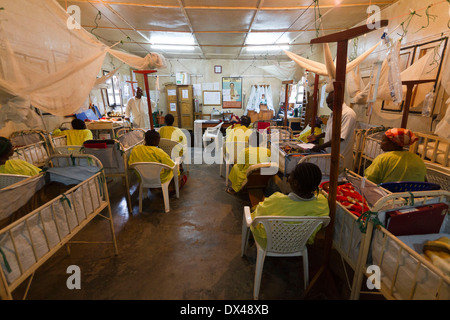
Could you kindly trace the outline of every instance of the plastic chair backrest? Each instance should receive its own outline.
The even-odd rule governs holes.
[[[394,193],[400,192],[417,191],[422,191],[439,190],[441,189],[440,185],[434,183],[428,182],[403,181],[399,182],[390,182],[378,184],[382,187]]]
[[[262,188],[266,187],[270,179],[277,173],[279,168],[278,163],[271,162],[269,163],[264,163],[256,164],[249,166],[246,172],[246,180],[243,182],[242,189],[258,188]]]
[[[161,183],[160,174],[163,169],[172,170],[170,166],[160,163],[154,162],[137,162],[130,165],[131,168],[136,170],[140,176],[142,185],[147,188],[157,188],[161,187]]]
[[[217,125],[213,127],[208,127],[205,132],[206,132],[211,135],[211,134],[214,135],[218,134],[219,130],[220,132],[221,127],[223,124],[223,122],[222,122]]]
[[[180,156],[180,151],[184,149],[182,144],[175,141],[169,139],[161,138],[158,147],[162,149],[165,152],[173,159]]]
[[[324,226],[328,225],[330,219],[328,216],[324,217],[317,217],[305,216],[297,217],[275,216],[265,216],[261,217],[256,217],[253,221],[253,227],[260,223],[263,224],[267,237],[266,252],[280,254],[294,254],[303,251],[309,238],[320,224]]]

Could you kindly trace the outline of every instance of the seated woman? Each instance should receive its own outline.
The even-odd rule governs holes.
[[[41,171],[41,169],[23,160],[18,159],[14,159],[8,160],[14,154],[14,150],[10,140],[4,137],[0,137],[0,174],[16,174],[20,175],[33,176],[39,174]]]
[[[85,141],[94,139],[91,130],[87,129],[84,121],[79,119],[73,119],[71,123],[73,129],[60,131],[62,130],[57,129],[53,131],[53,136],[58,136],[65,135],[67,138],[67,145],[82,146]]]
[[[182,131],[182,130],[178,128],[173,126],[174,121],[174,117],[172,114],[168,114],[164,117],[166,126],[161,127],[159,130],[160,137],[166,139],[172,140],[180,143],[186,146],[187,146],[187,139],[185,135]]]
[[[300,163],[295,168],[289,177],[289,183],[293,191],[287,195],[276,192],[258,204],[252,214],[252,218],[260,216],[329,216],[329,211],[328,201],[323,195],[319,193],[319,185],[322,178],[322,174],[320,168],[316,165],[312,163]],[[267,239],[266,233],[262,224],[255,227],[251,227],[254,238],[259,244],[265,247]],[[315,235],[320,230],[319,226],[313,233],[308,241],[309,245],[313,243]]]
[[[233,166],[228,177],[232,184],[232,187],[226,190],[228,193],[233,194],[240,191],[242,187],[242,185],[246,178],[246,172],[248,168],[252,165],[262,163],[270,162],[271,153],[270,150],[264,147],[260,147],[259,145],[262,140],[262,135],[254,131],[249,138],[249,147],[241,151],[237,158],[237,163],[233,165]]]
[[[145,145],[139,145],[134,147],[131,152],[128,163],[130,165],[137,162],[156,162],[168,165],[168,166],[172,167],[176,164],[172,160],[168,154],[158,147],[160,140],[160,136],[158,132],[154,130],[148,130],[145,134]],[[162,184],[170,180],[173,176],[173,170],[163,169],[160,176]]]
[[[228,128],[226,131],[226,142],[237,141],[248,141],[248,137],[251,135],[252,131],[249,127],[250,127],[251,121],[250,117],[244,115],[240,119],[240,123],[236,124],[230,129]]]
[[[408,151],[403,149],[404,147],[412,144],[418,139],[410,130],[401,128],[394,128],[386,131],[380,144],[381,149],[386,152],[377,156],[369,167],[365,169],[364,176],[369,180],[377,184],[388,182],[407,181],[425,181],[426,171],[426,167],[422,159],[417,155]]]

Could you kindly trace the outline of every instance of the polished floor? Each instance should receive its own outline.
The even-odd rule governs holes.
[[[70,253],[63,247],[36,272],[27,295],[28,300],[171,300],[252,300],[256,253],[255,246],[249,246],[245,258],[240,255],[243,206],[250,205],[247,195],[231,195],[225,192],[225,179],[219,175],[219,165],[189,165],[190,172],[187,184],[181,189],[179,200],[174,195],[170,199],[171,212],[165,214],[162,194],[156,192],[144,200],[144,209],[142,213],[138,213],[138,201],[137,182],[133,178],[132,191],[133,213],[128,213],[121,179],[116,178],[108,182],[108,187],[119,254],[115,255],[111,244],[70,244]],[[331,256],[331,271],[322,276],[305,297],[303,287],[303,270],[301,258],[266,258],[262,279],[260,295],[260,300],[294,300],[298,299],[319,300],[348,299],[350,293],[340,257],[334,250]],[[98,216],[74,238],[78,240],[101,241],[110,240],[109,223]],[[322,263],[323,241],[319,240],[309,248],[310,270],[312,278]],[[81,288],[69,290],[66,283],[70,275],[66,269],[72,265],[79,266],[81,273]],[[14,292],[14,299],[21,299],[26,287],[25,283]],[[347,268],[350,278],[352,275],[351,269]]]

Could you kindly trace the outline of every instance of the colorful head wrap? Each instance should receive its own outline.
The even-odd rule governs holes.
[[[419,139],[415,136],[413,132],[407,129],[401,128],[392,128],[394,129],[387,130],[385,133],[386,137],[393,142],[398,145],[402,147],[407,146],[412,144]]]

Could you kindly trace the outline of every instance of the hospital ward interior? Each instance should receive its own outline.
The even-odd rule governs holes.
[[[219,301],[264,305],[264,301],[397,300],[450,300],[450,161],[450,0],[81,0],[0,0],[0,300],[141,300],[206,302]]]

